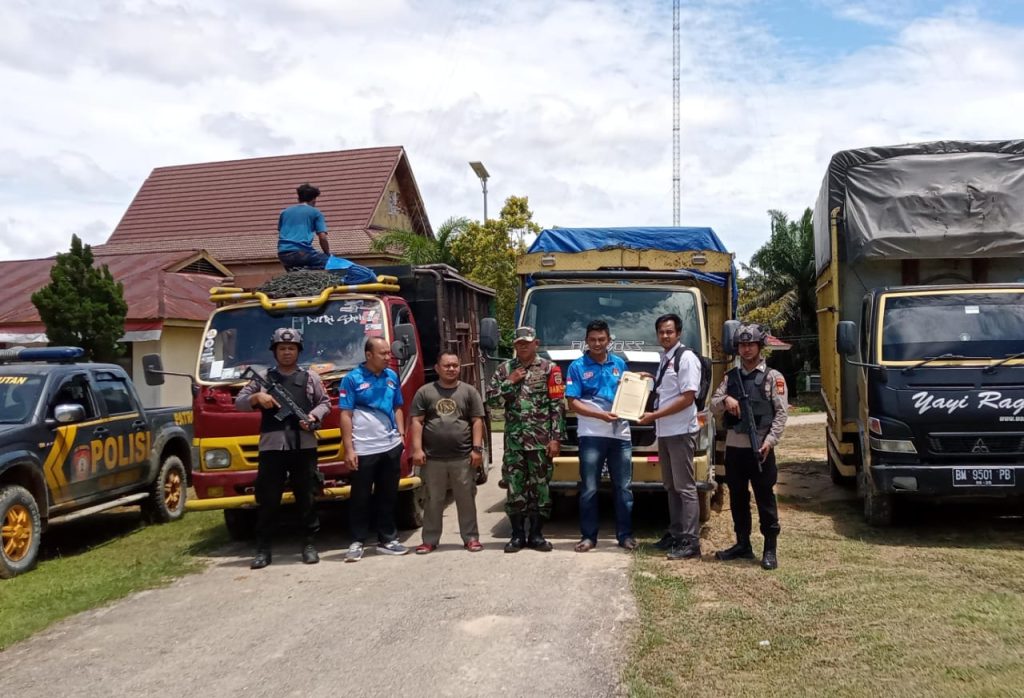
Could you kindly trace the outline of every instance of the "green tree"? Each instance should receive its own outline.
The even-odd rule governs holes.
[[[45,325],[50,345],[82,346],[88,359],[96,361],[113,361],[122,353],[117,341],[123,336],[127,307],[123,294],[123,284],[114,280],[107,266],[95,267],[91,246],[83,244],[77,236],[72,236],[70,252],[58,254],[50,272],[50,283],[32,295],[31,299]]]
[[[441,224],[433,239],[411,231],[396,229],[387,231],[375,238],[371,244],[371,249],[376,252],[396,252],[403,263],[415,265],[441,263],[460,268],[459,261],[453,250],[454,241],[466,231],[470,223],[469,219],[464,217],[451,217]]]
[[[461,270],[469,278],[496,290],[496,314],[502,333],[502,344],[506,349],[510,347],[515,324],[514,313],[518,290],[518,278],[516,274],[516,257],[525,251],[524,237],[540,232],[541,226],[534,222],[527,197],[510,196],[506,200],[498,219],[490,219],[483,223],[476,221],[469,222],[464,233],[458,236],[453,243],[453,251],[462,264]]]
[[[816,280],[812,210],[808,207],[798,221],[791,221],[785,213],[770,209],[771,229],[770,239],[752,255],[749,265],[742,265],[746,275],[740,282],[739,315],[744,321],[761,323],[771,328],[773,334],[787,339],[793,346],[792,351],[779,353],[773,362],[787,377],[792,388],[797,374],[806,362],[815,367],[818,363],[816,296]]]

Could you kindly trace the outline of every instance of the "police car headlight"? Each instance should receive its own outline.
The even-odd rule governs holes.
[[[227,449],[216,448],[205,451],[204,456],[204,463],[207,468],[212,469],[226,468],[230,466],[231,462],[230,454]]]
[[[879,439],[873,437],[869,439],[871,448],[881,451],[896,453],[913,454],[917,454],[916,448],[912,440]]]

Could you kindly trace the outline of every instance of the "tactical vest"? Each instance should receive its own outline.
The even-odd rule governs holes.
[[[743,383],[743,387],[749,399],[757,430],[761,431],[769,429],[775,416],[772,401],[765,396],[764,383],[767,375],[766,371],[756,370],[744,376],[740,368],[736,367],[729,372],[737,371]],[[733,417],[726,413],[726,427],[741,434],[747,434],[747,425],[743,419]],[[727,394],[739,401],[740,396],[734,385],[734,381],[728,381],[727,386]]]
[[[280,384],[307,416],[312,407],[311,402],[307,394],[308,374],[305,370],[299,370],[289,376],[282,375],[275,369],[269,369],[267,373],[268,380]],[[278,420],[275,415],[279,408],[261,409],[261,432],[282,431],[289,429],[295,430],[299,429],[298,418],[292,417],[282,421]]]

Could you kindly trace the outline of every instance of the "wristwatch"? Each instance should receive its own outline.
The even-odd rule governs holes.
[[[472,451],[481,454],[485,451],[483,446],[473,445],[472,447]]]

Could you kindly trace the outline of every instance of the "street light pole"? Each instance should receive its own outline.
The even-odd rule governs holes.
[[[487,220],[487,181],[489,177],[489,174],[481,161],[472,161],[468,163],[481,182],[483,195],[484,212],[483,223],[486,224]]]

